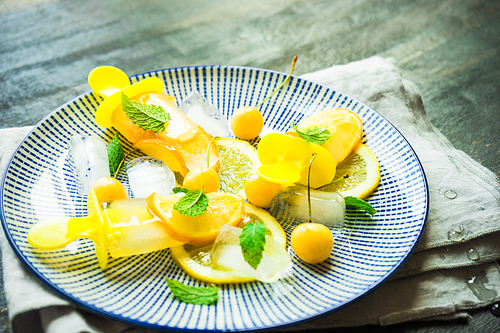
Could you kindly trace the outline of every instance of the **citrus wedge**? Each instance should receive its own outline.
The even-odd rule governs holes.
[[[243,198],[245,198],[245,192],[244,188],[246,180],[255,173],[260,164],[256,149],[246,141],[230,138],[218,138],[214,141],[218,149],[220,160],[219,179],[220,177],[220,186],[219,190],[223,192],[240,195]]]
[[[380,179],[380,173],[378,160],[371,150],[364,145],[359,143],[348,157],[342,162],[337,165],[335,180],[340,179],[332,184],[320,188],[320,190],[327,191],[333,191],[338,192],[344,196],[351,196],[363,199],[367,197],[375,190],[379,183]],[[349,176],[347,178],[343,178],[344,174]]]
[[[362,135],[362,120],[357,114],[348,110],[340,108],[329,109],[318,112],[300,122],[297,127],[300,131],[304,131],[309,128],[316,127],[322,127],[327,129],[330,131],[331,135],[330,139],[322,146],[328,150],[332,156],[335,162],[339,163],[345,159],[359,142]]]
[[[220,284],[249,282],[255,279],[246,277],[240,273],[213,265],[211,261],[211,252],[212,244],[199,247],[191,245],[186,245],[171,247],[170,251],[174,259],[181,268],[192,277],[206,282]],[[245,216],[238,226],[243,228],[246,224],[261,221],[266,225],[268,234],[281,245],[286,249],[286,235],[280,224],[266,211],[262,209],[246,203],[245,206]]]
[[[203,214],[192,217],[184,216],[177,210],[173,209],[174,204],[181,198],[182,194],[175,194],[163,196],[155,193],[146,198],[146,202],[151,212],[163,221],[168,232],[171,237],[181,242],[196,245],[205,245],[213,242],[224,224],[228,224],[234,226],[238,225],[241,221],[245,212],[244,199],[237,195],[219,192],[206,193],[209,199],[207,211]]]

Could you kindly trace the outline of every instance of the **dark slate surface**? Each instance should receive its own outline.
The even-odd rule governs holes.
[[[107,64],[117,66],[130,75],[150,70],[179,66],[220,64],[249,66],[288,72],[292,56],[300,56],[294,75],[315,71],[336,64],[342,64],[376,55],[395,58],[404,77],[415,82],[420,89],[430,120],[452,143],[500,176],[500,94],[500,2],[496,0],[356,0],[352,1],[330,0],[214,0],[210,1],[194,0],[105,1],[51,0],[2,0],[0,4],[0,128],[34,125],[55,108],[89,89],[86,81],[88,73],[96,66]],[[375,327],[332,331],[342,332],[500,332],[500,320],[485,309],[473,314],[470,321],[414,323],[383,328]],[[0,295],[0,331],[8,331],[7,306],[3,291]]]

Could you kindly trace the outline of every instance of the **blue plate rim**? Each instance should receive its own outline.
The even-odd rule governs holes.
[[[13,251],[30,273],[34,275],[43,285],[70,302],[83,309],[102,317],[136,327],[165,331],[188,332],[207,332],[207,330],[160,326],[161,325],[142,323],[105,312],[94,306],[84,303],[70,294],[58,288],[44,278],[23,255],[7,228],[7,222],[4,216],[4,188],[8,170],[16,154],[29,136],[43,123],[55,113],[66,106],[87,95],[92,94],[92,90],[88,90],[56,108],[36,124],[19,143],[10,157],[3,172],[0,185],[0,219],[4,233]],[[419,234],[412,246],[403,259],[382,277],[374,282],[372,287],[357,294],[349,300],[330,310],[322,311],[294,321],[266,327],[259,327],[247,329],[238,329],[234,331],[243,332],[250,331],[255,332],[287,327],[299,324],[328,315],[356,302],[361,300],[376,290],[394,274],[408,259],[420,241],[427,224],[429,209],[429,191],[427,178],[421,162],[413,147],[403,134],[385,117],[364,103],[344,93],[322,84],[292,75],[292,78],[309,82],[329,90],[340,93],[367,108],[385,120],[401,137],[406,143],[418,164],[418,168],[422,174],[423,184],[425,188],[425,213]],[[226,65],[194,65],[153,70],[129,76],[131,80],[142,76],[146,77],[154,73],[179,70],[213,68],[253,70],[286,76],[288,74],[272,70],[253,67]],[[210,331],[222,332],[226,330],[215,329]]]

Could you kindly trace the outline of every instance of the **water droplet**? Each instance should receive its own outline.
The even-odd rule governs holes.
[[[496,303],[491,306],[490,311],[493,315],[498,316],[500,316],[500,303]]]
[[[440,188],[437,192],[439,194],[443,194],[443,192]]]
[[[445,191],[443,195],[447,198],[449,199],[453,199],[457,197],[457,193],[455,191],[451,190],[446,190],[448,191]]]
[[[480,257],[479,253],[475,248],[471,248],[467,251],[467,255],[469,259],[474,261],[479,259]]]
[[[483,284],[489,282],[485,272],[481,272],[481,274],[479,274],[466,281],[466,284],[469,288],[479,300],[484,301],[490,301],[495,298],[497,294],[495,290],[491,290],[486,288]]]
[[[448,232],[448,239],[452,241],[462,241],[468,233],[468,231],[466,231],[462,223],[461,225],[460,223],[459,230],[457,230],[455,229]]]
[[[445,256],[442,254],[440,256],[439,254],[439,258],[442,260],[445,260]]]

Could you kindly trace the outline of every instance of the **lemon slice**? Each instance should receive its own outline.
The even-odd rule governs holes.
[[[192,245],[184,245],[169,248],[172,256],[178,265],[187,273],[194,278],[207,282],[219,284],[236,283],[242,283],[256,280],[245,276],[240,273],[217,266],[211,262],[211,250],[212,244],[209,245],[196,247]],[[285,248],[286,246],[286,235],[280,224],[266,211],[247,203],[245,205],[245,215],[239,227],[243,228],[246,224],[258,221],[262,221],[266,225],[268,235]]]
[[[245,198],[246,198],[244,189],[245,181],[255,173],[260,164],[256,149],[246,141],[229,138],[219,138],[214,140],[219,152],[220,169],[219,170],[220,186],[219,190],[226,193],[237,194]]]
[[[352,153],[343,161],[337,165],[336,175],[335,175],[334,179],[341,179],[328,186],[321,187],[320,190],[338,192],[344,196],[351,196],[363,199],[367,197],[375,190],[379,183],[380,179],[380,173],[378,160],[371,150],[364,145],[359,143],[354,149]],[[348,178],[341,178],[347,174]]]

